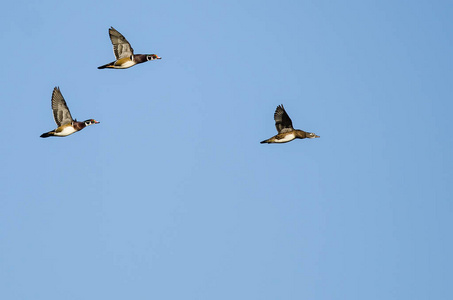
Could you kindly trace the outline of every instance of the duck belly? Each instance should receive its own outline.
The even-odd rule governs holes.
[[[64,128],[60,131],[57,131],[53,134],[56,136],[67,136],[76,132],[76,130],[71,126],[69,126]]]
[[[114,67],[115,68],[127,68],[131,67],[136,64],[136,63],[128,58],[124,59],[121,59],[115,62]]]
[[[275,139],[275,143],[284,143],[294,140],[296,137],[297,136],[293,133],[291,133],[286,135],[281,138],[277,138]]]

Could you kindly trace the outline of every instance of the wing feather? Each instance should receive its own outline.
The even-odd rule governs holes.
[[[291,119],[290,118],[286,112],[283,106],[284,105],[278,105],[274,114],[275,125],[278,132],[278,133],[282,133],[294,130]]]
[[[130,44],[122,34],[112,27],[109,30],[109,32],[110,38],[113,45],[114,54],[117,60],[133,55],[133,49]]]
[[[69,110],[66,103],[60,91],[59,87],[55,87],[52,94],[52,108],[54,116],[55,121],[58,126],[59,127],[66,124],[71,123],[72,123],[73,120]]]

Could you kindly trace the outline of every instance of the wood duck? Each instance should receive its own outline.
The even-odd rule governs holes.
[[[98,69],[111,68],[120,69],[124,69],[129,68],[137,64],[161,58],[155,54],[138,54],[134,55],[133,49],[129,43],[124,36],[112,27],[109,30],[110,39],[113,45],[114,54],[117,60],[102,66],[98,67]]]
[[[279,105],[276,109],[274,116],[275,124],[278,134],[266,140],[259,142],[262,143],[285,143],[293,140],[297,138],[301,139],[308,138],[317,138],[321,137],[316,134],[299,130],[293,128],[291,119],[290,119],[283,106],[284,105]]]
[[[73,120],[69,110],[65,101],[60,91],[59,87],[55,87],[52,94],[52,108],[55,121],[58,127],[54,130],[42,134],[40,137],[45,138],[51,136],[58,136],[62,137],[67,136],[81,130],[87,126],[94,124],[98,124],[99,122],[92,119],[87,120],[83,122],[78,122],[77,120]]]

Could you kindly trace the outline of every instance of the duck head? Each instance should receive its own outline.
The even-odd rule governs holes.
[[[321,137],[313,133],[307,132],[306,134],[306,138],[318,138]]]
[[[100,123],[100,122],[97,121],[93,119],[89,119],[89,120],[84,121],[85,125],[87,126]]]
[[[152,60],[161,59],[161,57],[160,57],[155,54],[149,54],[147,55],[146,56],[146,60],[148,61]]]

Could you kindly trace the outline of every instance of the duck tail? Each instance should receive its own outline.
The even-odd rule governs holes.
[[[44,133],[39,137],[43,138],[46,138],[51,136],[54,135],[52,131]]]
[[[107,68],[115,63],[113,62],[106,64],[102,66],[99,66],[98,69],[102,69]]]

